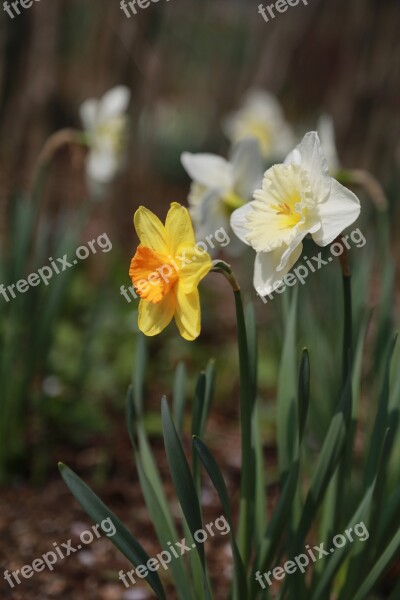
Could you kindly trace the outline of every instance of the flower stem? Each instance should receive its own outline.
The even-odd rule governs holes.
[[[240,508],[238,536],[238,546],[244,565],[248,564],[253,533],[255,477],[254,472],[254,449],[252,445],[252,419],[255,403],[254,393],[252,382],[246,326],[240,287],[230,266],[222,261],[216,261],[212,270],[223,274],[232,286],[234,292],[236,312],[240,373],[240,413],[242,449]]]
[[[236,279],[236,278],[232,270],[230,265],[225,262],[221,260],[213,261],[213,266],[211,270],[213,272],[218,272],[224,275],[229,282],[232,287],[234,292],[240,291],[240,286]]]
[[[66,128],[58,131],[51,135],[47,140],[38,158],[36,168],[39,172],[43,167],[48,165],[54,157],[57,151],[64,146],[76,144],[82,146],[88,146],[89,144],[86,134],[83,132],[78,130]]]
[[[351,271],[348,256],[348,252],[346,246],[342,241],[342,237],[340,236],[334,241],[341,245],[343,251],[339,257],[342,273],[343,287],[344,309],[343,343],[343,386],[345,385],[352,368],[352,354],[353,350],[352,335],[352,301],[351,278]]]

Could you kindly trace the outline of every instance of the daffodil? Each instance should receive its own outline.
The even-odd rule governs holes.
[[[229,160],[213,154],[193,154],[186,152],[182,154],[181,161],[186,171],[193,181],[188,199],[189,203],[189,210],[195,226],[197,237],[202,240],[222,227],[228,232],[230,228],[230,216],[235,209],[242,206],[251,199],[254,191],[261,184],[264,169],[263,160],[260,154],[257,142],[253,140],[245,140],[234,147]],[[226,248],[227,253],[233,256],[237,255],[244,250],[243,244],[232,236],[231,242]]]
[[[177,203],[172,203],[166,218],[165,226],[149,209],[141,207],[135,212],[134,224],[141,243],[131,262],[129,274],[140,297],[138,326],[147,337],[157,335],[165,329],[174,317],[180,333],[185,340],[194,340],[200,333],[200,319],[201,315],[198,285],[212,267],[212,261],[207,252],[197,246],[191,220],[187,209]]]
[[[107,184],[114,178],[121,166],[125,147],[127,125],[128,121],[126,113],[130,99],[130,90],[124,86],[117,86],[106,93],[100,100],[88,99],[80,106],[80,115],[88,141],[89,151],[87,162],[87,173],[90,180],[100,184]]]
[[[238,237],[256,251],[254,278],[254,286],[259,294],[263,296],[272,292],[275,286],[289,271],[302,254],[302,241],[309,233],[318,245],[325,246],[333,242],[345,228],[349,226],[358,218],[360,211],[360,202],[354,194],[329,175],[327,164],[317,132],[310,132],[288,156],[283,164],[275,165],[266,171],[261,189],[257,190],[254,195],[254,200],[234,212],[231,219],[232,228]]]
[[[294,145],[294,136],[291,128],[285,119],[283,111],[276,97],[267,91],[253,89],[246,94],[242,108],[226,118],[223,124],[226,135],[232,142],[236,143],[247,138],[255,138],[259,142],[262,153],[265,159],[282,159]]]

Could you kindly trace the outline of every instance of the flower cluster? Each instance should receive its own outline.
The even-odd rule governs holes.
[[[195,241],[190,215],[198,237],[203,238],[217,227],[231,228],[236,237],[229,247],[230,255],[236,257],[249,246],[255,251],[254,286],[259,295],[264,296],[270,294],[277,282],[289,272],[301,256],[304,238],[309,235],[318,246],[328,246],[348,227],[356,221],[360,213],[360,202],[356,195],[332,177],[338,170],[339,164],[334,139],[333,125],[328,116],[321,119],[320,128],[327,150],[327,158],[317,132],[308,132],[299,144],[284,157],[293,143],[294,135],[276,99],[269,93],[253,91],[249,93],[241,110],[226,119],[224,126],[233,146],[228,159],[216,155],[183,153],[181,158],[182,164],[192,181],[189,197],[189,211],[175,203],[171,205],[165,226],[149,211],[141,207],[135,214],[135,225],[141,243],[131,263],[130,276],[141,298],[139,309],[139,327],[146,335],[155,335],[164,329],[174,317],[181,334],[187,340],[195,339],[200,333],[200,308],[197,287],[200,281],[214,266],[207,252],[200,259],[194,257],[189,268],[181,270],[175,268],[175,257],[184,248],[194,253]],[[148,279],[167,265],[170,275],[168,282],[160,276],[143,290],[139,281]],[[281,159],[276,163],[267,165],[271,159]]]

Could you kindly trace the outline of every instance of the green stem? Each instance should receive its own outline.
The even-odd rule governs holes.
[[[254,450],[252,443],[252,419],[255,403],[254,393],[251,375],[247,333],[241,293],[239,285],[230,266],[222,261],[216,261],[214,265],[213,271],[222,273],[227,279],[233,288],[235,300],[240,373],[240,411],[242,456],[240,502],[239,526],[238,531],[238,544],[240,553],[245,566],[249,563],[251,545],[253,534],[254,510],[255,480],[254,467],[255,469]]]
[[[249,369],[249,359],[246,329],[242,300],[240,291],[234,291],[238,333],[238,340],[240,371],[240,411],[242,446],[242,464],[241,483],[239,529],[239,547],[244,565],[248,563],[253,532],[252,527],[254,511],[254,454],[252,444],[252,416],[254,405],[254,400],[252,392],[252,384]]]
[[[342,271],[343,293],[344,321],[343,326],[343,345],[342,368],[342,389],[344,389],[349,379],[351,379],[353,358],[352,323],[352,301],[351,274],[347,252],[344,248],[340,261]],[[337,472],[334,478],[335,494],[336,497],[335,516],[333,524],[334,531],[339,530],[341,524],[343,513],[343,490],[346,489],[346,483],[349,483],[351,464],[353,444],[355,432],[355,425],[352,421],[348,437],[345,446],[344,453]]]

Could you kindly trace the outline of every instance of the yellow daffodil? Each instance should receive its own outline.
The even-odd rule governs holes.
[[[172,203],[164,224],[148,209],[141,207],[135,213],[134,224],[141,243],[131,262],[129,274],[140,297],[138,327],[145,335],[152,336],[159,334],[168,326],[173,317],[183,338],[192,341],[200,335],[200,302],[198,288],[200,282],[212,268],[210,255],[196,244],[192,223],[187,209],[177,203]]]

